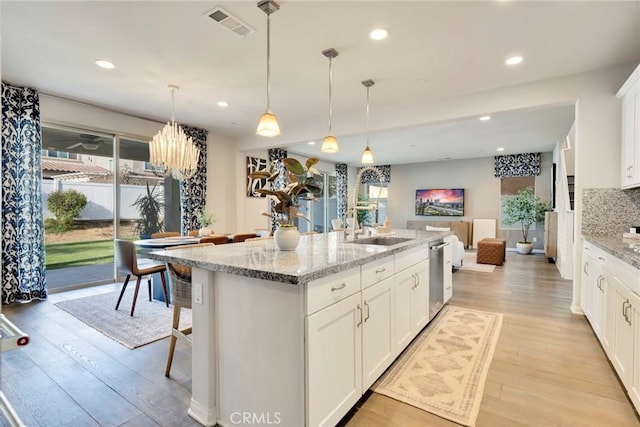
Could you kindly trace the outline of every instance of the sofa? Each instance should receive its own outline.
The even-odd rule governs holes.
[[[427,225],[434,227],[449,228],[457,237],[459,241],[463,244],[464,248],[468,248],[471,242],[471,223],[467,221],[439,221],[417,220],[408,220],[406,226],[407,229],[421,230],[425,230]]]

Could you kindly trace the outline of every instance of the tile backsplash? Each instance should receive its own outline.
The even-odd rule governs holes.
[[[630,226],[640,226],[640,188],[628,190],[623,190],[612,188],[593,188],[583,190],[582,230],[582,234],[621,234],[629,231]]]

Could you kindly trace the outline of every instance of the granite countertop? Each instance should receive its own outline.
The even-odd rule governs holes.
[[[630,246],[630,239],[623,239],[622,235],[583,234],[585,240],[636,268],[636,269],[640,269],[640,253],[634,251]],[[638,241],[639,247],[640,245],[640,241]]]
[[[416,247],[423,246],[430,242],[452,234],[450,231],[435,231],[393,230],[392,237],[408,237],[412,240],[391,246],[360,244],[344,242],[342,233],[335,232],[302,236],[296,251],[278,251],[272,239],[189,249],[189,245],[185,245],[183,249],[175,249],[171,251],[153,251],[147,256],[156,260],[180,263],[209,270],[291,284],[304,284],[312,280],[326,276]]]

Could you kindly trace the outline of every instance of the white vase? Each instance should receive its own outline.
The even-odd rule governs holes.
[[[518,253],[523,254],[530,254],[532,251],[533,247],[533,243],[529,243],[517,242],[516,246]]]
[[[300,239],[300,233],[296,227],[279,227],[275,230],[274,237],[274,241],[277,248],[282,251],[290,251],[295,250],[299,243]]]
[[[199,230],[199,235],[202,236],[208,236],[212,234],[213,234],[213,231],[211,227],[206,226],[200,229]]]

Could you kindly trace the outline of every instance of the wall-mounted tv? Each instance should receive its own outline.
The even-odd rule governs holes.
[[[416,189],[415,212],[416,216],[464,216],[464,189]]]

